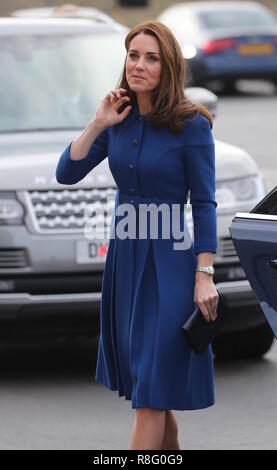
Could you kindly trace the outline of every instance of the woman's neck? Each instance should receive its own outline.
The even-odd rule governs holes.
[[[141,93],[136,93],[136,98],[140,114],[143,115],[150,113],[152,109],[152,105],[150,96],[149,94]]]

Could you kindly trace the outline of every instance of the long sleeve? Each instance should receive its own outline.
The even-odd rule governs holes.
[[[215,146],[209,122],[206,118],[202,117],[200,126],[197,129],[197,143],[192,145],[185,145],[185,160],[186,172],[190,196],[190,202],[192,206],[192,212],[194,228],[194,248],[195,254],[202,252],[211,252],[216,253],[217,247],[217,224],[216,211],[217,203],[215,199],[215,191],[216,187],[215,180]]]
[[[97,137],[91,147],[86,157],[80,160],[72,160],[70,157],[70,147],[72,142],[67,146],[61,155],[56,169],[56,179],[58,183],[71,185],[76,183],[83,179],[86,175],[102,161],[107,157],[108,151],[108,137],[107,130],[103,130]]]

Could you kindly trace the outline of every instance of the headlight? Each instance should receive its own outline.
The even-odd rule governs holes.
[[[15,192],[0,192],[0,225],[23,225],[24,208],[16,198]]]
[[[266,195],[265,186],[263,180],[259,175],[233,180],[222,181],[216,183],[216,190],[215,197],[217,204],[216,213],[233,213],[239,210],[248,212]],[[187,220],[189,224],[192,224],[192,213],[190,201],[188,199],[188,203],[186,209]]]
[[[265,187],[262,178],[258,175],[250,177],[220,182],[216,182],[216,190],[217,212],[232,212],[237,209],[249,211],[256,203],[264,197],[265,193]]]

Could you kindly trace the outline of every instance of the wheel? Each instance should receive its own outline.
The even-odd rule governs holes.
[[[193,62],[193,61],[186,60],[185,62],[186,72],[185,88],[188,87],[200,87],[204,86],[206,82],[205,78],[205,74],[202,66],[198,63]]]
[[[243,359],[258,358],[264,355],[271,347],[273,342],[274,336],[267,322],[265,325],[255,328],[221,335],[214,340],[212,344],[212,348],[216,358],[219,359]]]
[[[224,93],[229,94],[235,94],[237,90],[236,89],[236,82],[233,80],[225,80],[224,83]]]
[[[184,88],[192,87],[196,87],[199,86],[200,82],[197,77],[195,77],[189,68],[189,67],[187,68],[186,79],[184,84]]]
[[[277,95],[277,79],[275,79],[274,78],[273,83],[275,86],[275,92]]]

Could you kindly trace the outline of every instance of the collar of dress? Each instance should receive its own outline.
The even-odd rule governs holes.
[[[122,122],[123,125],[127,127],[128,126],[136,120],[138,120],[139,119],[143,121],[148,119],[145,117],[147,116],[140,114],[138,105],[134,102],[132,105],[132,108],[128,115]]]

